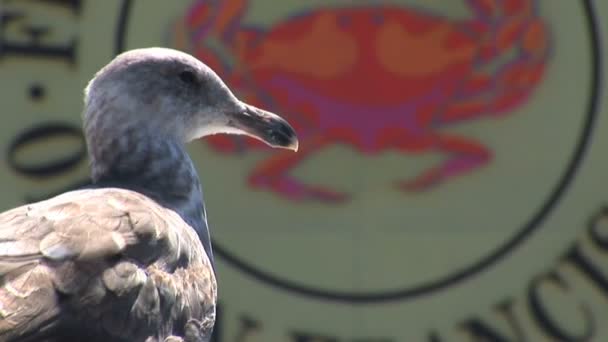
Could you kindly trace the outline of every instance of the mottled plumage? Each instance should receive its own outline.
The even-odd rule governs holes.
[[[119,56],[97,73],[85,91],[84,130],[91,162],[93,186],[63,194],[48,200],[19,207],[0,214],[0,341],[209,341],[214,326],[217,291],[209,233],[199,178],[185,147],[186,142],[206,135],[220,133],[248,134],[276,147],[298,149],[294,130],[280,117],[239,101],[212,70],[191,56],[171,49],[150,48],[130,51]]]

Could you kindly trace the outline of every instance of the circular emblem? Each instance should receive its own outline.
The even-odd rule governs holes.
[[[470,278],[509,254],[543,224],[567,190],[584,155],[591,133],[598,93],[597,66],[599,59],[595,23],[589,6],[582,3],[573,7],[582,42],[575,51],[584,51],[589,61],[576,82],[587,86],[579,92],[564,91],[567,69],[559,66],[569,48],[540,1],[522,1],[512,8],[484,7],[484,1],[470,1],[465,9],[450,5],[431,10],[411,1],[398,1],[389,6],[292,4],[287,12],[264,16],[262,2],[244,1],[222,4],[195,0],[178,15],[168,42],[208,62],[241,98],[277,112],[293,122],[303,142],[299,154],[277,153],[250,139],[221,136],[201,141],[201,172],[221,174],[227,179],[226,162],[233,171],[219,190],[206,183],[213,193],[232,194],[229,205],[213,209],[211,219],[223,223],[213,232],[216,253],[234,267],[267,284],[303,295],[348,302],[367,302],[403,299],[432,293]],[[556,136],[543,134],[551,126]],[[138,23],[136,10],[130,16]],[[243,216],[233,214],[235,206]]]
[[[9,2],[2,10],[0,43],[1,101],[10,109],[0,128],[0,146],[6,159],[0,165],[0,186],[9,196],[0,196],[2,208],[46,198],[88,182],[88,168],[81,130],[82,90],[95,71],[120,52],[137,47],[166,46],[189,52],[213,68],[240,99],[284,116],[296,129],[301,144],[298,153],[278,151],[241,136],[209,136],[188,146],[202,180],[217,266],[221,301],[216,340],[250,341],[259,333],[263,341],[444,341],[464,332],[480,340],[584,340],[593,333],[593,317],[605,317],[608,278],[601,266],[606,264],[606,195],[597,189],[605,177],[608,136],[599,122],[606,113],[600,106],[603,55],[596,15],[601,12],[590,1],[549,3],[538,0],[496,0],[428,1],[420,0],[360,1],[189,0],[140,2],[124,0],[113,2],[71,1]],[[405,320],[417,328],[402,332]]]

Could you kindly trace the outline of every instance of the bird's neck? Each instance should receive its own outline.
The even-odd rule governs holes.
[[[195,167],[182,142],[176,139],[160,136],[156,133],[138,127],[133,129],[125,128],[119,134],[115,131],[111,134],[105,134],[102,139],[97,139],[93,136],[88,136],[88,145],[91,158],[91,168],[93,184],[100,186],[111,186],[125,188],[140,192],[157,201],[162,205],[175,211],[189,224],[196,230],[211,260],[212,257],[211,246],[200,182]]]

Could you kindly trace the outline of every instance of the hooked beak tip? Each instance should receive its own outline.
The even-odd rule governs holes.
[[[297,152],[299,148],[299,142],[296,138],[292,143],[286,146],[285,145],[285,149],[292,150],[290,151]]]
[[[295,130],[284,119],[276,117],[276,121],[273,125],[272,133],[270,137],[267,141],[268,144],[274,147],[281,148],[297,152],[299,148],[299,141],[296,134]]]

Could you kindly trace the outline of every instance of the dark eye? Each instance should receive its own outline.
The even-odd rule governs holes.
[[[195,84],[196,82],[196,78],[193,72],[189,71],[183,71],[179,73],[179,76],[180,80],[187,84]]]

